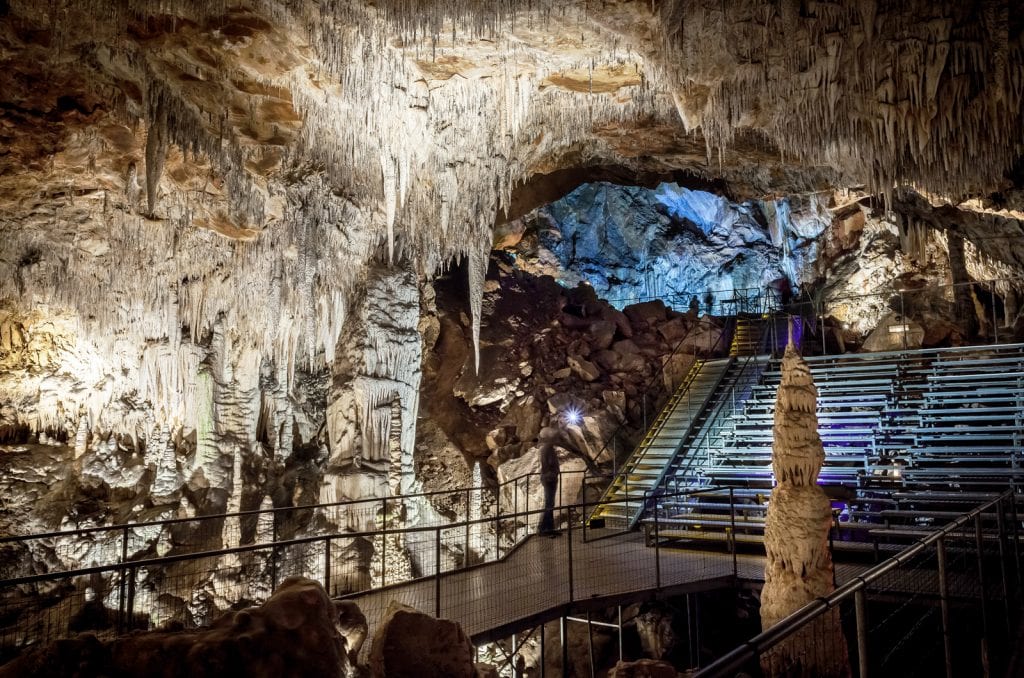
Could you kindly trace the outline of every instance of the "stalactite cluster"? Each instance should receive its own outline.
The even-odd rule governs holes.
[[[468,261],[468,305],[478,343],[484,277],[495,217],[510,208],[516,188],[533,175],[573,165],[616,164],[635,169],[684,169],[695,176],[756,176],[758,185],[802,186],[818,175],[884,192],[909,183],[952,198],[993,189],[1022,151],[1024,64],[1016,1],[875,3],[871,2],[621,2],[328,1],[60,0],[48,4],[14,0],[0,22],[11,153],[0,179],[0,223],[6,236],[0,261],[0,303],[14,314],[44,307],[67,318],[74,337],[60,359],[97,357],[72,388],[50,395],[18,415],[30,427],[60,429],[82,447],[91,432],[113,431],[163,445],[198,426],[206,369],[219,385],[230,366],[246,378],[244,395],[216,416],[262,422],[261,439],[285,456],[292,441],[289,399],[296,372],[331,365],[367,268],[383,261],[428,279],[462,257]],[[1,387],[9,400],[25,397],[18,384]]]

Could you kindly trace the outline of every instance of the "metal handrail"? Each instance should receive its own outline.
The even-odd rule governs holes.
[[[762,366],[761,358],[757,356],[748,356],[729,388],[728,392],[720,399],[712,415],[703,428],[703,432],[694,442],[691,446],[691,454],[687,456],[687,465],[679,469],[679,473],[685,474],[691,471],[700,456],[699,452],[702,446],[709,447],[711,433],[721,429],[722,423],[736,412],[743,402],[733,397],[744,378],[748,376],[748,370]],[[728,411],[724,408],[730,404]],[[756,376],[760,377],[760,371]]]
[[[500,497],[505,488],[512,486],[517,488],[525,479],[528,490],[531,476],[538,476],[536,487],[540,487],[539,472],[531,472],[500,482],[495,486],[481,486],[432,491],[415,494],[365,498],[309,505],[280,507],[198,516],[191,518],[173,518],[165,520],[92,527],[27,535],[5,536],[0,539],[3,544],[22,543],[38,540],[73,537],[89,534],[109,532],[111,537],[121,539],[121,547],[114,562],[92,566],[89,571],[98,571],[111,567],[116,568],[127,563],[142,562],[128,557],[127,550],[128,532],[145,527],[165,528],[175,525],[192,524],[200,527],[213,522],[234,518],[257,517],[264,515],[276,515],[300,511],[311,511],[358,506],[383,506],[386,513],[388,505],[396,506],[407,502],[425,499],[435,496],[450,496],[469,495],[474,492],[491,492]],[[42,575],[66,576],[74,570],[52,570]],[[386,516],[381,525],[383,532],[395,532],[387,526],[391,522]],[[583,471],[559,471],[561,488],[561,476],[579,474]],[[324,533],[309,535],[308,539],[315,541],[324,538]],[[193,551],[174,555],[186,559],[198,552]],[[265,542],[240,545],[261,548],[269,544]],[[448,530],[458,523],[446,523],[437,527]],[[497,507],[497,516],[504,518],[499,500]],[[357,533],[340,531],[336,536],[347,536]],[[420,529],[433,529],[434,525],[422,525]],[[0,586],[4,586],[4,581],[0,579]],[[469,508],[467,499],[467,520]]]
[[[646,398],[652,387],[663,374],[666,366],[679,353],[682,346],[699,328],[712,326],[710,322],[703,322],[699,320],[682,336],[667,356],[663,358],[658,368],[641,388],[644,400],[644,407],[646,407]],[[594,457],[595,460],[599,459],[617,437],[627,426],[626,422],[622,422],[616,428],[606,439]],[[708,355],[712,354],[718,347],[725,335],[723,331],[715,343],[709,346]],[[683,382],[687,384],[694,379],[696,375],[691,375],[689,381]],[[608,474],[601,474],[601,477],[608,477]],[[614,478],[618,474],[614,473],[610,475]],[[677,390],[685,384],[680,384]]]
[[[235,512],[199,515],[191,518],[171,518],[153,521],[120,523],[115,525],[97,526],[23,535],[12,535],[0,536],[0,543],[14,543],[36,539],[45,539],[84,535],[107,531],[122,531],[126,529],[133,529],[236,518],[292,512],[302,510],[313,510],[376,503],[383,501],[404,501],[429,497],[437,495],[449,495],[482,490],[491,491],[495,488],[480,486],[447,490],[438,490],[407,495],[394,495],[386,497],[372,497],[306,505],[275,507],[267,509],[253,509]]]
[[[799,631],[825,613],[856,594],[895,568],[905,565],[925,549],[961,527],[967,522],[980,517],[982,513],[1008,499],[1015,500],[1015,490],[1011,489],[964,514],[917,541],[912,545],[841,586],[827,596],[820,597],[794,612],[770,628],[721,657],[698,672],[695,678],[708,678],[730,675]]]
[[[92,566],[65,571],[40,573],[0,580],[0,589],[26,584],[65,579],[100,573],[110,573],[145,567],[161,566],[182,561],[209,559],[225,555],[280,548],[339,539],[362,538],[424,532],[452,531],[477,525],[494,524],[510,520],[529,523],[529,518],[546,512],[546,508],[530,509],[508,513],[496,512],[495,515],[441,525],[416,526],[397,528],[385,528],[375,531],[350,531],[311,535],[267,542],[247,544],[231,547],[119,562],[114,564]],[[581,518],[589,504],[584,502],[557,505],[554,510],[571,514],[574,509]],[[701,488],[697,490],[683,490],[671,493],[662,493],[660,497],[683,496],[717,491],[717,488]],[[494,552],[498,555],[493,562],[504,560],[515,548],[503,552],[499,549]],[[395,582],[404,584],[424,577]],[[528,532],[517,544],[533,534]],[[623,503],[628,499],[614,500]],[[357,595],[363,592],[354,592],[349,595]],[[371,586],[369,590],[382,587]],[[579,471],[567,473],[583,473]]]
[[[666,366],[677,353],[688,337],[702,324],[698,322],[679,340],[673,350],[662,362],[659,368],[648,381],[643,390],[645,400],[650,386],[663,374]],[[614,473],[609,475],[602,474],[602,477],[609,478],[609,483],[601,498],[595,505],[595,509],[602,504],[604,499],[610,497],[611,489],[616,481],[621,477],[627,479],[631,468],[627,462],[621,469]],[[613,432],[598,453],[595,458],[599,458],[609,445],[626,426],[626,422],[622,422]],[[723,330],[714,344],[709,345],[708,352],[709,356],[715,352],[723,341],[726,335]],[[700,373],[692,373],[675,391],[685,388],[688,389]],[[630,455],[630,459],[636,454],[636,450]],[[647,432],[647,425],[645,420],[644,428]],[[583,482],[586,483],[586,475]],[[656,422],[658,417],[654,417]]]

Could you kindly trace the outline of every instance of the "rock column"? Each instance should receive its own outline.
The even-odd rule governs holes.
[[[773,470],[777,484],[773,492],[766,519],[765,542],[767,557],[761,603],[762,628],[766,630],[816,598],[828,595],[833,589],[833,565],[828,547],[828,535],[831,519],[830,502],[816,482],[824,460],[824,453],[817,429],[816,407],[817,391],[806,363],[791,344],[785,350],[774,418]],[[846,644],[837,609],[824,615],[762,657],[762,668],[767,676],[843,677],[850,675]]]
[[[963,236],[951,230],[947,232],[949,262],[954,290],[954,316],[956,321],[963,329],[966,338],[971,339],[977,336],[979,327],[972,290],[968,284],[971,280],[966,268],[965,246]]]

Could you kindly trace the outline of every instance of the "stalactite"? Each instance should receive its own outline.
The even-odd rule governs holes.
[[[43,5],[17,2],[15,13],[53,33],[56,69],[79,65],[103,87],[142,93],[119,96],[114,123],[146,130],[143,154],[125,152],[110,177],[126,176],[122,209],[101,207],[96,197],[89,222],[66,230],[105,244],[111,254],[87,254],[73,237],[43,237],[38,230],[3,227],[11,251],[46,250],[42,271],[0,261],[0,296],[26,306],[45,303],[79,314],[82,344],[94,346],[98,363],[131,352],[122,345],[129,335],[141,349],[141,366],[124,381],[118,365],[105,365],[113,391],[53,398],[53,408],[31,425],[73,429],[57,411],[84,408],[95,425],[133,384],[154,417],[182,427],[197,422],[195,384],[204,344],[220,317],[234,330],[232,338],[275,366],[280,389],[273,395],[274,449],[286,455],[290,436],[288,395],[297,370],[334,362],[340,337],[371,261],[385,242],[389,261],[428,276],[466,256],[475,363],[479,370],[481,303],[491,225],[521,180],[569,155],[585,165],[612,160],[639,167],[644,160],[619,154],[604,131],[636,121],[659,128],[678,120],[707,151],[708,165],[694,170],[706,179],[730,167],[730,151],[740,139],[792,164],[836,167],[889,199],[896,185],[910,184],[953,198],[999,184],[1021,150],[1024,55],[1007,1],[984,0],[983,12],[965,13],[949,0],[930,7],[923,21],[920,3],[721,2],[672,0],[634,8],[638,26],[606,40],[608,18],[593,3],[384,0],[375,3],[254,1],[246,6],[269,27],[252,35],[250,48],[288,53],[288,60],[256,66],[233,49],[212,48],[209,61],[177,48],[187,39],[222,44],[212,29],[240,8],[194,0],[84,1],[51,15]],[[249,134],[264,104],[293,108],[301,124],[271,144]],[[431,67],[480,48],[484,38],[492,58],[475,64],[487,77],[468,72],[432,74]],[[598,92],[596,73],[626,67],[642,81],[613,93]],[[407,354],[384,347],[370,369],[381,374],[411,374]],[[129,29],[157,16],[190,19],[145,42]],[[203,168],[207,186],[177,185],[169,170],[180,151],[187,169]],[[590,74],[586,92],[551,85],[549,77],[576,71]],[[246,235],[235,241],[204,226],[221,218]],[[134,209],[143,159],[149,217]],[[565,50],[531,39],[547,29],[565,37]],[[280,169],[264,174],[253,168],[275,152],[282,155]],[[130,434],[138,423],[118,416],[102,424]],[[70,140],[93,155],[88,131]],[[638,34],[660,36],[660,44],[635,44]],[[190,82],[208,89],[206,96],[190,96]]]
[[[486,274],[489,261],[491,246],[491,240],[489,232],[485,241],[479,244],[468,253],[468,269],[469,297],[472,327],[472,339],[474,350],[474,364],[476,373],[479,374],[480,360],[480,327],[482,320],[482,301]]]
[[[928,263],[928,248],[930,228],[927,224],[917,219],[903,217],[899,222],[900,246],[905,255],[920,265]]]
[[[163,100],[158,100],[155,110],[152,110],[145,151],[147,200],[149,213],[153,214],[156,206],[160,182],[167,156],[168,144],[165,126],[167,122]]]

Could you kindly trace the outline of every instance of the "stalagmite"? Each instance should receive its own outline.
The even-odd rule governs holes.
[[[776,481],[767,513],[765,532],[766,564],[761,600],[762,627],[766,630],[811,601],[829,594],[833,589],[833,567],[828,542],[831,519],[830,501],[816,482],[824,460],[824,451],[818,434],[816,411],[817,391],[808,367],[790,341],[785,351],[775,410],[772,466]],[[827,612],[807,627],[762,656],[762,668],[768,676],[846,677],[850,671],[838,608]]]
[[[90,432],[89,417],[83,414],[79,416],[78,426],[74,440],[74,453],[76,459],[81,457],[87,451]]]
[[[978,317],[975,311],[975,299],[965,256],[965,242],[963,236],[955,227],[946,230],[948,246],[948,259],[953,284],[954,306],[954,316],[962,326],[965,338],[970,339],[976,337],[979,331]]]

